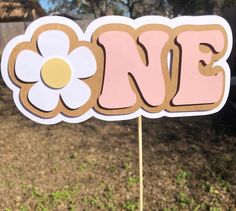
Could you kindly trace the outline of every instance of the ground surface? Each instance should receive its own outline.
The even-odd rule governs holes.
[[[118,122],[105,122],[93,119],[80,124],[69,124],[63,123],[52,126],[39,125],[26,118],[18,112],[12,100],[10,91],[1,85],[0,96],[0,210],[18,210],[22,211],[31,210],[123,210],[132,211],[138,209],[139,186],[138,181],[138,161],[137,120]],[[217,116],[209,117],[179,118],[173,119],[165,118],[153,120],[143,119],[144,181],[144,204],[145,210],[163,210],[167,211],[176,210],[207,210],[211,211],[228,210],[236,210],[236,136],[233,129],[228,127],[221,117]]]

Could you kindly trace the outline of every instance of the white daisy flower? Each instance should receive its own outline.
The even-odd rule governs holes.
[[[48,112],[54,110],[58,104],[60,98],[69,109],[76,109],[84,105],[89,99],[91,95],[91,90],[87,84],[80,79],[88,78],[95,74],[97,68],[96,59],[88,47],[79,47],[70,52],[69,53],[70,44],[70,40],[66,33],[58,30],[49,30],[40,34],[37,41],[37,44],[40,54],[30,50],[24,50],[20,52],[16,59],[15,70],[16,75],[21,81],[26,82],[35,83],[30,89],[28,95],[28,100],[36,107],[41,110]]]

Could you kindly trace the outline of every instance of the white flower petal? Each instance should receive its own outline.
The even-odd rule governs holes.
[[[95,74],[97,69],[96,60],[93,54],[89,48],[85,47],[78,47],[69,54],[68,59],[69,62],[73,68],[74,72],[74,77],[77,78],[86,78],[91,76]]]
[[[73,79],[66,87],[61,90],[61,96],[64,102],[68,107],[72,109],[76,109],[80,107],[86,103],[89,99],[91,95],[91,91],[88,85],[82,81],[78,79]]]
[[[40,81],[33,85],[33,87],[29,90],[28,97],[30,102],[36,107],[44,111],[51,111],[56,108],[57,105],[59,100],[59,92],[58,90],[54,90],[49,88]]]
[[[29,50],[25,50],[21,52],[20,52],[16,59],[15,70],[16,76],[21,80],[25,82],[35,82],[39,80],[40,78],[40,73],[43,63],[43,58],[38,54],[33,51]]]
[[[70,41],[68,37],[64,32],[57,30],[49,30],[51,31],[46,31],[39,35],[37,43],[38,45],[38,47],[41,53],[44,57],[57,57],[64,56],[68,54],[70,45]]]

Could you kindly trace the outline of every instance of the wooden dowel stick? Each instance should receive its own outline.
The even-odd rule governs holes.
[[[143,211],[143,159],[142,142],[142,116],[139,116],[138,119],[138,140],[139,144],[138,142],[139,148],[139,178],[140,190],[139,205],[140,211]]]

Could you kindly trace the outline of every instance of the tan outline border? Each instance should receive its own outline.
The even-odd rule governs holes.
[[[205,67],[199,63],[199,71],[204,75],[210,76],[223,71],[224,77],[224,84],[225,82],[225,73],[223,68],[219,66],[212,68],[213,64],[224,56],[228,46],[227,34],[225,30],[222,26],[217,24],[199,25],[185,25],[179,26],[173,29],[168,26],[159,24],[147,24],[137,29],[125,24],[106,24],[100,27],[93,33],[91,42],[87,41],[79,41],[76,33],[68,26],[61,24],[45,24],[36,30],[33,35],[31,41],[18,44],[13,50],[9,58],[8,69],[10,80],[20,88],[20,100],[23,106],[30,112],[39,117],[45,118],[52,118],[61,113],[69,117],[77,117],[87,112],[90,108],[94,108],[99,113],[106,115],[123,115],[130,114],[141,108],[150,113],[157,113],[163,110],[171,112],[205,111],[214,109],[221,103],[225,90],[223,91],[221,99],[217,102],[213,104],[203,105],[192,105],[174,106],[171,102],[178,91],[179,78],[180,70],[179,66],[180,56],[180,48],[175,42],[176,37],[182,32],[189,30],[195,31],[214,30],[220,30],[223,34],[225,42],[224,51],[217,53],[213,53],[212,61]],[[34,83],[24,83],[16,77],[14,68],[17,55],[23,50],[29,49],[39,54],[37,47],[37,41],[39,34],[48,30],[60,30],[66,33],[70,40],[70,52],[74,49],[80,46],[86,46],[94,53],[97,63],[97,73],[88,79],[80,79],[87,83],[91,89],[92,95],[89,101],[85,105],[80,108],[72,110],[65,106],[61,98],[56,108],[50,112],[45,112],[37,108],[30,103],[28,99],[28,92]],[[137,102],[134,107],[118,109],[106,109],[101,107],[98,102],[103,83],[103,75],[105,71],[104,64],[105,66],[104,60],[105,56],[104,51],[99,44],[98,38],[104,31],[124,31],[130,34],[133,38],[137,46],[140,56],[144,63],[146,62],[146,56],[144,46],[138,43],[138,38],[141,33],[150,30],[162,30],[169,34],[170,37],[162,51],[161,58],[163,70],[162,70],[166,86],[166,94],[165,99],[162,105],[155,107],[150,106],[142,99],[142,95],[135,83],[134,79],[130,77],[130,84],[137,97]],[[170,50],[173,52],[172,74],[170,78],[167,62],[167,56]],[[201,47],[202,50],[206,49]]]
[[[144,49],[144,46],[139,43],[138,39],[141,34],[147,31],[164,31],[169,35],[169,39],[166,43],[162,51],[161,55],[161,59],[162,63],[161,62],[163,76],[165,81],[165,87],[167,91],[170,83],[170,78],[168,70],[167,57],[170,47],[171,49],[172,30],[169,26],[158,24],[148,24],[141,27],[137,29],[135,29],[130,26],[123,24],[108,24],[103,26],[102,26],[96,30],[93,34],[92,38],[93,42],[99,42],[99,36],[103,33],[107,31],[118,31],[127,32],[133,39],[136,44],[137,49],[140,57],[145,65],[147,63],[146,56],[146,49]],[[144,109],[144,110],[152,113],[156,113],[162,111],[168,104],[169,95],[166,91],[166,95],[162,104],[158,106],[154,107],[149,105],[146,101],[142,99],[142,94],[138,87],[136,82],[134,78],[129,75],[129,79],[131,87],[137,97],[137,101],[135,105],[131,107],[127,108],[109,109],[104,108],[100,106],[98,100],[96,106],[93,108],[98,112],[107,115],[123,115],[132,113],[136,111],[140,108]],[[105,53],[103,48],[103,54],[105,58]],[[105,73],[105,66],[104,68],[104,75]]]
[[[102,55],[101,49],[92,43],[85,41],[80,41],[75,32],[69,27],[65,25],[61,24],[47,24],[38,28],[34,33],[30,42],[25,42],[20,44],[15,47],[10,56],[9,62],[8,66],[9,76],[12,82],[20,88],[20,100],[23,106],[30,112],[40,117],[45,118],[52,118],[56,116],[61,113],[69,117],[76,117],[81,115],[86,112],[92,107],[96,104],[96,99],[99,94],[100,90],[100,84],[102,84],[98,82],[102,79],[101,73],[103,72],[98,68],[103,66],[103,59],[98,55]],[[62,31],[66,33],[70,40],[70,48],[69,53],[76,48],[82,46],[88,47],[93,53],[95,57],[97,64],[97,70],[95,75],[86,79],[79,79],[86,83],[91,89],[92,96],[88,102],[83,106],[77,109],[70,109],[63,103],[62,99],[60,99],[56,108],[50,112],[46,112],[41,110],[37,108],[29,102],[28,98],[28,94],[29,90],[35,83],[25,83],[19,80],[15,74],[14,67],[15,69],[15,62],[18,55],[21,51],[26,50],[31,50],[39,54],[40,54],[37,48],[37,39],[41,33],[48,30],[58,30]]]
[[[174,29],[175,37],[174,35],[175,39],[174,42],[176,42],[177,36],[181,33],[185,31],[207,31],[212,30],[217,31],[217,30],[221,31],[224,37],[224,44],[225,44],[223,49],[222,52],[217,53],[212,51],[212,58],[211,62],[207,65],[203,66],[199,60],[199,70],[202,75],[208,76],[212,76],[220,72],[222,72],[224,77],[223,91],[221,97],[218,102],[210,104],[192,105],[173,105],[172,102],[173,99],[176,95],[178,91],[178,86],[180,82],[181,67],[178,65],[181,64],[181,57],[180,59],[181,53],[180,44],[175,44],[175,46],[179,49],[177,57],[173,56],[174,59],[173,64],[171,83],[170,91],[171,93],[171,100],[168,107],[166,107],[166,110],[170,112],[179,112],[202,111],[206,111],[211,110],[217,107],[221,102],[223,98],[225,91],[225,72],[222,66],[217,66],[213,68],[212,69],[213,64],[224,56],[226,52],[228,47],[228,43],[227,34],[225,30],[221,25],[214,24],[211,24],[207,25],[186,25],[177,27]],[[202,52],[206,51],[205,45],[203,49],[200,44],[199,48]],[[176,52],[178,51],[174,51],[174,53]],[[210,50],[210,48],[207,49]]]

